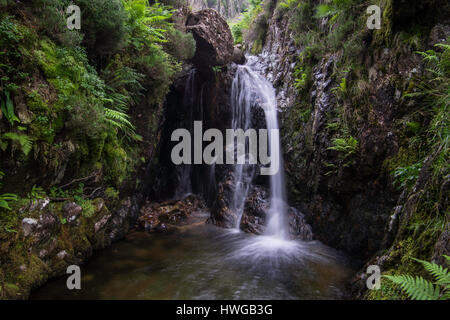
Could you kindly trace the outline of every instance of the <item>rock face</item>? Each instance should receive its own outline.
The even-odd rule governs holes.
[[[102,198],[93,199],[94,212],[88,216],[84,216],[81,207],[73,202],[48,204],[48,199],[39,200],[27,205],[18,211],[24,217],[21,222],[17,237],[4,237],[4,233],[0,233],[0,299],[26,299],[31,289],[43,284],[51,277],[64,274],[68,265],[75,264],[80,264],[92,255],[93,251],[104,248],[113,242],[123,237],[135,220],[135,205],[128,199],[116,204],[115,209],[109,209]]]
[[[192,33],[196,42],[196,52],[193,60],[194,64],[200,68],[204,68],[218,66],[224,66],[231,62],[233,55],[233,41],[231,32],[225,20],[213,9],[206,9],[190,14],[186,22],[186,30]]]
[[[349,55],[363,71],[364,75],[338,67],[347,59],[340,52],[323,48],[312,60],[304,61],[309,49],[305,43],[294,41],[291,12],[278,8],[269,13],[267,29],[261,52],[257,59],[262,71],[277,90],[277,100],[280,111],[281,134],[290,201],[303,213],[306,220],[314,229],[315,238],[331,246],[342,250],[371,264],[379,265],[383,272],[422,270],[406,260],[413,257],[445,264],[441,254],[446,254],[449,245],[448,202],[441,194],[448,194],[448,172],[431,175],[432,160],[421,159],[422,166],[415,185],[401,190],[394,188],[392,174],[395,169],[412,165],[419,153],[411,148],[413,133],[403,124],[413,118],[414,110],[419,110],[421,102],[415,99],[405,99],[406,94],[419,91],[417,83],[427,78],[423,61],[414,51],[414,47],[400,42],[387,46],[385,41],[391,41],[420,20],[426,21],[430,32],[428,39],[422,35],[423,50],[433,49],[434,44],[443,42],[449,35],[448,19],[441,14],[444,2],[425,1],[419,2],[392,1],[392,17],[388,18],[387,9],[384,23],[391,23],[390,35],[383,33],[385,39],[380,40],[381,33],[361,33],[361,47],[350,50]],[[350,137],[358,142],[351,156],[335,151],[336,139]],[[364,298],[366,273],[364,267],[354,281],[354,297]],[[294,85],[298,72],[308,67],[307,84],[297,89]],[[437,229],[429,228],[431,211],[443,220]],[[326,34],[327,22],[322,19],[315,31]],[[319,1],[307,1],[314,7]],[[346,90],[352,86],[356,91]],[[344,47],[349,43],[342,41]],[[424,128],[428,125],[422,122]]]

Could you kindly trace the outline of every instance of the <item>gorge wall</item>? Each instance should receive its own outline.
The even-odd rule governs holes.
[[[367,16],[356,0],[333,8],[336,21],[330,22],[331,15],[315,18],[316,9],[321,1],[264,1],[261,12],[252,18],[261,31],[248,30],[244,38],[244,48],[258,55],[262,69],[276,88],[280,111],[282,141],[290,202],[304,213],[307,221],[312,227],[316,238],[331,246],[341,249],[358,258],[380,266],[383,273],[409,272],[421,273],[420,265],[413,265],[409,256],[445,264],[442,254],[449,254],[448,191],[448,146],[429,147],[430,143],[422,142],[435,114],[421,112],[425,98],[419,94],[422,81],[427,81],[426,63],[415,51],[436,50],[448,54],[448,48],[434,46],[441,43],[448,43],[450,32],[448,17],[439,13],[448,3],[428,1],[413,4],[395,1],[377,1],[383,13],[381,30],[368,30],[365,24]],[[361,298],[365,293],[365,268],[354,279],[354,296]],[[415,163],[418,168],[410,181],[401,184],[395,177],[404,168],[411,168]],[[389,284],[383,284],[382,291],[372,291],[368,297],[393,297]],[[425,14],[419,18],[415,13],[421,10]],[[410,127],[416,125],[416,131]]]

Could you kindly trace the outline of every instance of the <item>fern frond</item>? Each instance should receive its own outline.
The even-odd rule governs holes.
[[[436,280],[436,284],[441,284],[443,285],[450,284],[450,274],[447,268],[444,268],[443,266],[414,258],[411,258],[414,260],[421,263],[428,272],[433,275]]]
[[[409,275],[400,275],[396,276],[390,275],[384,275],[384,277],[399,285],[411,299],[416,300],[436,300],[440,298],[440,293],[438,285],[435,287],[432,283],[419,276],[413,277]]]
[[[127,136],[133,140],[141,141],[142,137],[136,134],[134,125],[129,121],[129,116],[125,113],[121,111],[105,108],[104,114],[105,116],[105,121],[114,127],[122,131]]]
[[[9,132],[4,134],[0,137],[3,139],[8,139],[12,141],[14,143],[19,145],[22,152],[26,155],[31,151],[32,147],[32,141],[27,135],[23,134],[18,134],[13,132]]]

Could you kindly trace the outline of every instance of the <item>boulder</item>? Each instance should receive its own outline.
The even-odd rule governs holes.
[[[25,237],[29,237],[38,226],[38,221],[32,218],[24,218],[22,221],[22,229]]]
[[[234,47],[233,52],[232,61],[237,64],[245,64],[246,60],[244,52],[239,48],[238,47]]]
[[[186,30],[192,33],[196,43],[196,51],[192,62],[198,67],[204,69],[215,66],[223,66],[228,64],[232,61],[234,48],[232,35],[227,23],[214,9],[206,9],[190,14],[188,17],[186,23]]]
[[[66,218],[67,222],[71,223],[72,222],[76,220],[81,213],[83,208],[74,202],[69,202],[65,204],[64,203],[63,209],[62,207],[64,217]]]

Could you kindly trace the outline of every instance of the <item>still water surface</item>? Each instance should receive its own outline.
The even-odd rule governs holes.
[[[179,228],[174,232],[162,234],[149,234],[142,232],[131,233],[123,240],[98,253],[86,264],[82,266],[81,290],[67,290],[66,285],[66,277],[55,279],[33,293],[30,299],[339,299],[346,298],[345,284],[353,272],[346,257],[319,242],[288,241],[266,236],[257,236],[207,225],[203,222]]]

